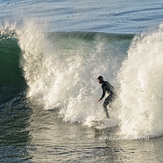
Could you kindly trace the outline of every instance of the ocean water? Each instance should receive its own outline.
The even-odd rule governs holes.
[[[163,2],[159,0],[155,2],[151,0],[137,1],[127,1],[117,0],[113,2],[109,0],[93,1],[72,0],[68,1],[36,0],[17,1],[17,0],[8,1],[0,0],[0,134],[0,162],[8,163],[13,162],[17,163],[72,162],[84,162],[135,163],[139,162],[148,163],[159,163],[163,162],[163,137],[163,122],[162,118],[163,114],[163,74],[162,70],[163,66]],[[98,103],[97,100],[101,97],[102,91],[97,81],[98,75],[101,75],[113,85],[117,93],[117,97],[112,104],[112,108],[107,107],[111,118],[108,123],[97,125],[91,122],[105,119],[105,114],[102,107],[102,102]]]

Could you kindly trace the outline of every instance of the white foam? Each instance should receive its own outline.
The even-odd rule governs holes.
[[[119,117],[121,120],[121,134],[132,136],[148,135],[152,136],[161,135],[163,134],[163,118],[162,120],[163,112],[163,70],[162,72],[163,64],[163,29],[160,27],[158,30],[147,33],[142,33],[141,35],[135,36],[130,47],[128,51],[128,55],[127,59],[123,63],[123,65],[119,74],[118,79],[120,83],[119,97],[120,97],[121,108],[119,110]]]

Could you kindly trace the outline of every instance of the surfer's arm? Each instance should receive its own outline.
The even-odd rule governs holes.
[[[98,100],[100,101],[104,98],[106,90],[105,92],[105,90],[104,85],[103,87],[102,85],[103,93],[100,99]]]

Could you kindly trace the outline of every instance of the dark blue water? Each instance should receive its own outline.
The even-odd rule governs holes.
[[[34,19],[36,21],[42,26],[46,26],[48,31],[92,31],[110,33],[137,33],[150,28],[156,27],[162,22],[163,8],[163,1],[159,0],[155,2],[151,0],[139,1],[129,1],[131,2],[120,0],[114,1],[114,2],[106,0],[98,1],[89,0],[89,1],[76,0],[66,1],[52,1],[50,0],[46,1],[42,0],[32,1],[15,1],[1,1],[0,10],[1,8],[1,21],[7,20],[21,22],[24,20]]]
[[[163,133],[162,110],[162,61],[163,42],[162,37],[163,1],[152,2],[152,0],[138,1],[131,1],[131,2],[119,0],[113,2],[105,0],[99,1],[84,1],[80,0],[62,1],[43,0],[31,1],[4,1],[0,0],[0,134],[0,162],[13,162],[17,163],[22,162],[32,163],[39,162],[113,162],[120,163],[135,162],[159,163],[163,162],[162,151],[163,151],[162,138]],[[102,119],[105,115],[102,108],[102,103],[97,103],[97,99],[101,96],[101,90],[96,80],[99,75],[102,75],[114,85],[118,94],[118,98],[114,104],[114,109],[108,108],[112,118],[111,122],[119,123],[117,127],[110,128],[106,125],[99,129],[97,126],[92,127],[91,120],[97,120]]]

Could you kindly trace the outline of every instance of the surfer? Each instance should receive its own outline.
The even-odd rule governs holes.
[[[104,81],[103,77],[101,76],[100,76],[96,79],[98,79],[99,84],[102,84],[102,88],[103,92],[101,98],[99,99],[98,100],[99,103],[104,97],[107,92],[108,94],[108,96],[105,100],[103,104],[104,111],[106,112],[106,115],[109,119],[110,117],[107,109],[107,105],[111,102],[112,102],[112,101],[115,97],[114,88],[108,81]]]

